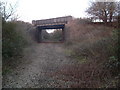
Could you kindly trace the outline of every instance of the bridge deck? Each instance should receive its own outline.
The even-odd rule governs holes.
[[[61,29],[59,28],[63,29],[65,25],[63,24],[59,24],[61,25],[53,25],[41,26],[37,26],[37,28],[42,30],[45,29]]]
[[[65,24],[69,21],[72,20],[72,16],[64,16],[66,17],[61,17],[49,19],[38,20],[34,20],[33,19],[32,24],[36,26],[41,26],[54,25]]]

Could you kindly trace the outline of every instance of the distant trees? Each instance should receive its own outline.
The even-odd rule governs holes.
[[[117,2],[91,2],[91,6],[86,10],[87,13],[91,15],[95,18],[97,18],[101,20],[105,23],[110,22],[112,22],[113,18],[113,17],[118,15],[118,11],[120,11],[118,9],[120,6],[119,7]]]
[[[46,30],[42,30],[42,41],[46,41],[44,42],[49,41],[62,41],[62,30],[59,29],[58,31],[57,28],[54,32],[50,33],[49,34]]]
[[[62,41],[62,30],[55,30],[52,34],[52,39],[59,41]]]
[[[42,30],[42,39],[44,40],[45,39],[46,40],[50,38],[50,37],[49,33],[45,30]]]

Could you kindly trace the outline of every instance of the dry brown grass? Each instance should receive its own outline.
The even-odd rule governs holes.
[[[78,41],[79,42],[88,41],[92,42],[102,38],[105,37],[109,37],[110,36],[113,29],[112,27],[107,27],[103,25],[95,25],[83,23],[80,23],[80,20],[76,20],[78,19],[71,21],[70,23],[66,25],[67,40],[68,41],[72,41],[72,42],[76,41],[74,42]]]
[[[114,28],[105,26],[103,25],[96,25],[88,23],[81,23],[80,20],[74,20],[67,25],[66,30],[68,30],[67,33],[67,37],[68,37],[66,42],[68,43],[70,42],[73,44],[66,44],[68,49],[72,51],[70,57],[72,59],[78,60],[78,64],[79,62],[80,64],[72,66],[64,67],[63,66],[64,70],[59,73],[62,73],[64,75],[69,76],[69,80],[73,80],[72,81],[76,80],[77,83],[76,84],[72,84],[71,87],[90,88],[108,87],[115,87],[115,83],[111,85],[110,85],[112,77],[113,79],[111,72],[103,65],[109,60],[110,56],[114,56],[115,54],[114,50],[113,49],[115,44],[113,40],[112,39],[113,30],[115,30]],[[113,81],[115,81],[114,79]]]

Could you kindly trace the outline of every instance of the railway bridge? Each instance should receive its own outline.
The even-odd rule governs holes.
[[[65,29],[65,24],[66,24],[70,21],[72,20],[72,16],[66,16],[64,17],[60,17],[48,19],[38,20],[32,20],[32,24],[36,27],[37,31],[37,38],[38,42],[42,42],[42,30],[51,29],[62,29],[62,41],[65,41],[65,36],[66,36],[65,31],[64,27]]]

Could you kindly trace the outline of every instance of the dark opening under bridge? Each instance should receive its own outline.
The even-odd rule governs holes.
[[[64,16],[66,17],[61,17],[48,19],[40,20],[33,20],[32,23],[36,28],[37,30],[37,38],[38,42],[42,42],[42,30],[51,29],[62,29],[62,41],[65,41],[65,31],[64,27],[65,29],[65,24],[66,24],[70,21],[72,20],[72,16]]]

